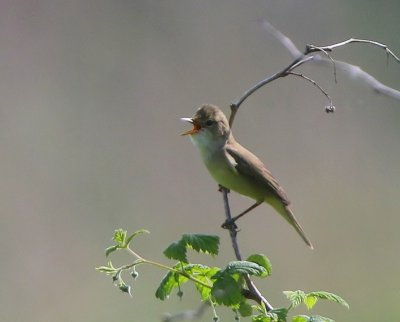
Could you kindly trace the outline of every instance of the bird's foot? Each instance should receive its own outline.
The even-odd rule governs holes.
[[[237,231],[238,227],[235,222],[235,219],[231,218],[233,219],[227,219],[221,226],[222,228],[230,230]]]
[[[221,192],[224,190],[226,190],[228,194],[229,192],[230,194],[230,189],[226,188],[219,184],[218,187],[218,191]]]

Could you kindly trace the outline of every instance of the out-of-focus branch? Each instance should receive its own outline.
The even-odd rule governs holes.
[[[279,78],[291,75],[299,76],[311,82],[321,90],[329,100],[329,106],[326,107],[326,112],[333,112],[334,108],[332,100],[326,91],[319,85],[309,77],[302,74],[292,72],[297,68],[306,63],[329,64],[333,65],[335,83],[336,81],[336,69],[337,67],[351,78],[364,83],[373,89],[376,93],[384,95],[400,100],[400,91],[385,85],[380,82],[368,73],[363,70],[358,66],[346,62],[334,60],[329,53],[338,48],[353,43],[361,43],[376,46],[384,49],[387,56],[387,61],[392,56],[396,62],[400,63],[400,58],[393,53],[386,45],[379,42],[369,40],[352,38],[345,41],[325,46],[321,46],[307,45],[303,53],[301,52],[290,39],[274,27],[268,21],[263,21],[263,27],[270,33],[287,49],[294,59],[291,63],[280,71],[264,79],[253,86],[249,89],[235,102],[230,105],[231,109],[231,114],[229,120],[230,126],[232,127],[236,114],[241,104],[251,95],[259,89],[269,83]],[[318,53],[324,54],[327,58],[323,57]],[[317,53],[314,55],[310,54]]]
[[[210,306],[208,302],[202,302],[200,306],[195,310],[189,310],[182,312],[177,313],[172,315],[173,314],[165,314],[163,318],[162,319],[163,322],[176,322],[180,321],[197,320],[201,318],[209,307]]]

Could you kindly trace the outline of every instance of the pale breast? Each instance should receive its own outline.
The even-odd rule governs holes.
[[[257,184],[253,182],[248,178],[236,170],[234,160],[230,160],[224,156],[218,155],[218,156],[204,160],[208,170],[213,178],[221,185],[229,189],[238,193],[249,197],[255,200],[260,201],[264,201],[264,189],[260,188]]]

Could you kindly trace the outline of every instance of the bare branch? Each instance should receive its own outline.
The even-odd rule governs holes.
[[[388,57],[391,56],[399,63],[400,63],[400,58],[393,53],[388,47],[388,46],[379,42],[369,40],[353,38],[348,39],[348,40],[338,43],[326,46],[314,46],[310,45],[306,47],[306,54],[313,52],[322,50],[329,51],[333,51],[333,49],[353,43],[362,43],[374,45],[384,49]],[[307,51],[308,48],[311,51]]]
[[[329,59],[332,63],[333,67],[334,77],[335,83],[337,83],[337,76],[336,65],[334,60],[330,55],[327,50],[324,49],[324,48],[311,45],[309,45],[307,46],[311,49],[315,49],[324,53]]]
[[[299,77],[301,74],[292,72],[297,68],[306,63],[311,62],[327,64],[328,62],[333,65],[335,82],[337,82],[336,72],[337,66],[352,78],[363,82],[372,88],[376,93],[381,94],[400,100],[400,92],[390,87],[383,84],[357,66],[341,61],[335,61],[329,53],[335,49],[342,46],[353,43],[363,43],[377,46],[384,49],[388,58],[391,56],[400,64],[400,58],[393,53],[386,45],[375,41],[352,38],[342,42],[325,46],[321,46],[307,45],[303,54],[301,53],[290,39],[272,26],[272,25],[264,19],[263,24],[266,30],[275,36],[294,58],[291,63],[280,71],[270,76],[255,84],[249,89],[235,102],[230,105],[231,109],[231,113],[228,124],[232,127],[237,112],[242,103],[250,96],[262,87],[271,82],[277,79],[291,74]],[[325,108],[328,113],[335,110],[331,99],[327,93],[313,80],[303,77],[319,88],[330,101],[330,105]],[[319,55],[309,55],[316,52],[320,52],[326,55],[328,59],[325,59]]]

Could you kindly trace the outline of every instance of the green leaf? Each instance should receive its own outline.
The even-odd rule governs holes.
[[[265,255],[261,254],[252,254],[254,255],[250,255],[247,259],[248,262],[252,262],[257,264],[265,268],[266,271],[264,276],[263,274],[262,277],[271,275],[272,271],[272,266],[269,260]]]
[[[194,277],[202,282],[211,286],[213,285],[213,282],[211,278],[220,270],[218,267],[212,267],[212,268],[202,265],[196,264],[195,266],[189,273]],[[202,285],[198,283],[195,284],[196,288],[200,294],[202,300],[204,301],[209,299],[211,291],[211,287],[207,287]]]
[[[239,285],[235,279],[231,275],[224,274],[217,279],[214,284],[211,290],[211,294],[215,300],[219,304],[223,304],[229,306],[237,305],[244,301],[244,298],[241,293],[241,289]]]
[[[144,229],[141,229],[136,231],[128,237],[125,242],[126,246],[128,246],[132,239],[138,235],[141,234],[145,233],[149,234],[150,233],[149,231]]]
[[[287,321],[286,317],[287,317],[288,310],[285,308],[277,308],[269,311],[268,313],[259,315],[255,317],[253,317],[252,321],[257,322],[285,322]]]
[[[308,322],[310,321],[310,317],[305,315],[296,315],[298,316],[293,316],[292,321],[293,322]]]
[[[241,302],[239,306],[238,311],[242,317],[246,317],[252,315],[253,311],[252,306],[246,302]]]
[[[169,271],[164,277],[156,291],[156,297],[161,300],[164,300],[168,298],[174,288],[179,286],[188,281],[188,279],[180,274],[173,272]]]
[[[301,315],[297,315],[299,316],[295,316],[292,318],[292,322],[335,322],[335,321],[329,318],[324,317],[317,315],[311,316]]]
[[[258,316],[253,316],[252,318],[252,322],[272,322],[275,321],[270,318],[272,317],[268,317],[264,315],[256,315]]]
[[[317,303],[318,299],[318,298],[314,296],[306,295],[306,297],[304,301],[305,304],[308,310],[312,309],[315,304]]]
[[[349,309],[349,305],[348,304],[344,299],[337,295],[324,291],[319,291],[315,292],[311,292],[307,294],[307,297],[314,297],[318,299],[323,299],[335,302],[340,304],[344,306]]]
[[[183,244],[187,247],[191,248],[196,251],[206,253],[206,254],[217,255],[219,250],[219,237],[214,235],[194,234],[184,234],[181,239],[182,243]]]
[[[180,242],[174,242],[165,249],[163,253],[167,258],[177,260],[186,263],[188,262],[186,254],[186,247]]]
[[[263,274],[266,274],[266,269],[258,264],[253,262],[243,261],[233,261],[229,263],[228,264],[225,269],[220,272],[216,274],[214,278],[218,278],[222,275],[228,274],[229,275],[237,274],[244,275],[242,274],[247,274],[255,276],[266,276]]]
[[[122,229],[117,229],[119,230],[115,230],[114,234],[113,239],[117,244],[118,246],[123,247],[125,246],[126,237],[127,231]]]
[[[291,303],[292,308],[296,307],[301,304],[304,303],[306,296],[305,292],[301,291],[302,290],[299,290],[295,291],[285,291],[283,292],[289,300]]]
[[[288,309],[286,308],[275,308],[271,310],[266,314],[273,314],[277,317],[277,321],[281,322],[286,322],[287,315],[288,313]]]

